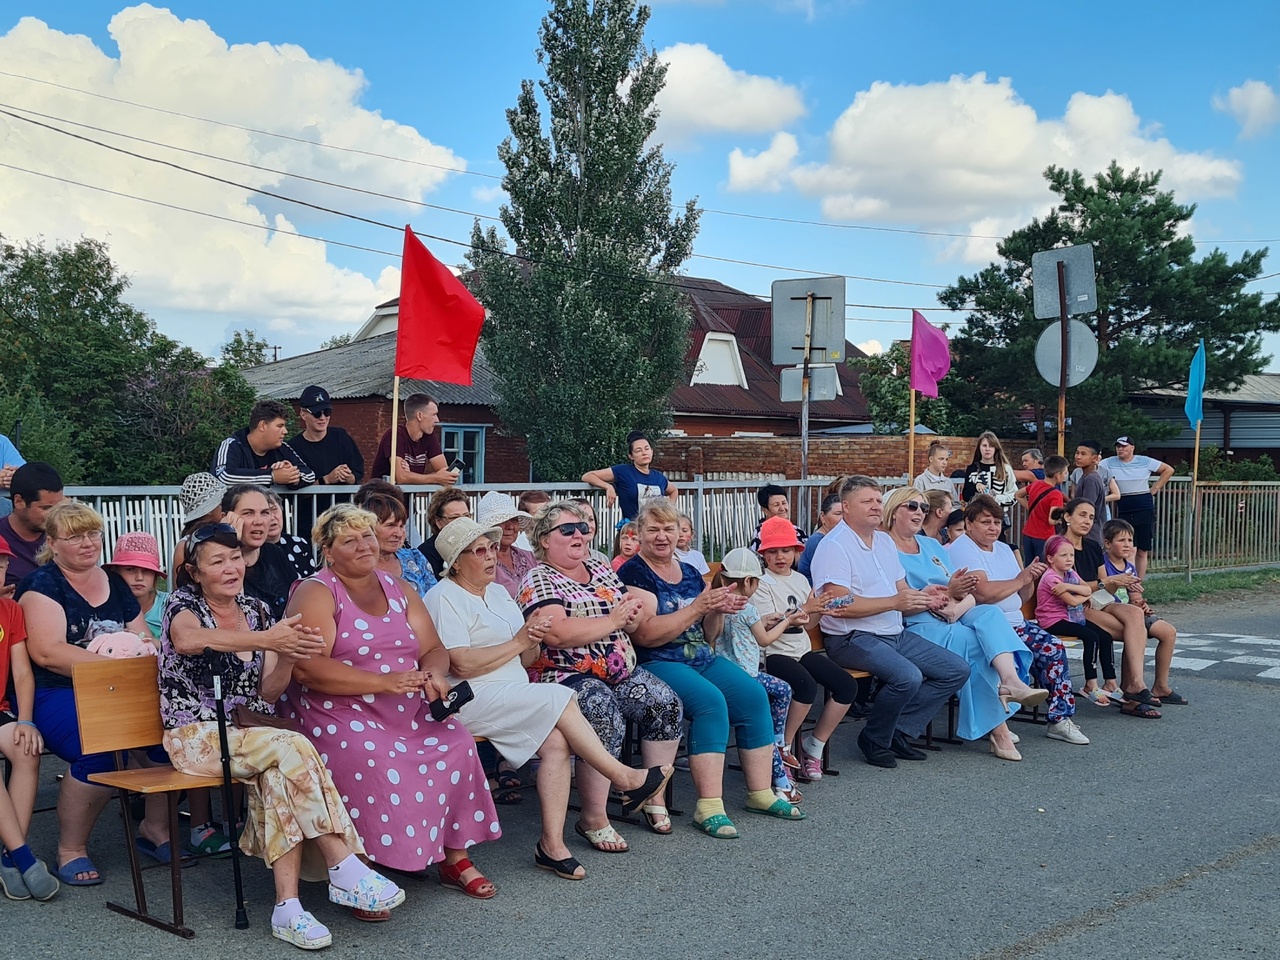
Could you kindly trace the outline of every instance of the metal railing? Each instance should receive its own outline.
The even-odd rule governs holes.
[[[1148,568],[1152,573],[1181,571],[1197,570],[1280,563],[1280,482],[1198,482],[1193,513],[1190,517],[1191,485],[1189,477],[1174,477],[1157,498],[1155,541]],[[696,542],[709,559],[718,559],[731,549],[748,544],[758,528],[761,512],[755,497],[761,481],[707,481],[696,479],[678,481],[677,506],[693,520]],[[158,538],[163,559],[171,556],[185,521],[175,485],[150,487],[67,487],[65,493],[91,504],[105,519],[104,560],[108,560],[117,535],[131,530],[147,531]],[[582,497],[591,501],[599,521],[595,547],[609,554],[621,514],[616,504],[607,505],[602,491],[580,483],[557,484],[493,484],[458,487],[469,495],[473,510],[481,494],[493,489],[516,495],[530,489],[543,489],[554,499]],[[789,491],[792,520],[806,530],[814,527],[822,495],[833,478],[815,478],[807,480],[769,480]],[[317,486],[296,491],[276,488],[285,503],[286,529],[294,530],[295,518],[316,516],[315,499],[349,498],[356,486]],[[405,490],[410,503],[410,543],[416,545],[425,537],[427,504],[435,488]],[[1015,546],[1025,517],[1020,504],[1011,511]],[[881,479],[886,488],[903,485],[905,477]]]

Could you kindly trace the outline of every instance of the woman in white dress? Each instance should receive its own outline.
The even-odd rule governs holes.
[[[527,622],[507,590],[494,582],[500,529],[484,527],[464,517],[441,529],[436,541],[446,576],[426,593],[425,603],[450,658],[449,685],[468,680],[475,698],[460,709],[459,716],[473,735],[485,737],[517,769],[536,754],[541,760],[537,775],[537,790],[541,809],[542,831],[535,855],[535,864],[565,879],[581,880],[586,872],[563,841],[571,779],[570,754],[601,773],[624,794],[624,807],[631,811],[664,786],[672,771],[670,765],[641,770],[625,766],[610,754],[580,712],[574,692],[558,684],[531,684],[521,660],[534,660],[552,619],[537,613]]]

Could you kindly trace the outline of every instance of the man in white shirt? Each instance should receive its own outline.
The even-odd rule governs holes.
[[[978,495],[965,508],[966,533],[946,546],[958,568],[966,568],[979,579],[975,596],[978,604],[990,604],[999,607],[1012,627],[1033,654],[1031,672],[1040,687],[1049,691],[1047,737],[1072,744],[1087,745],[1089,741],[1074,723],[1075,703],[1065,649],[1062,640],[1023,617],[1022,604],[1034,594],[1036,583],[1047,567],[1038,559],[1022,569],[1012,549],[1000,539],[1004,509],[989,495]]]
[[[1174,471],[1170,465],[1148,456],[1135,456],[1135,448],[1129,436],[1122,436],[1115,441],[1116,455],[1103,460],[1101,465],[1118,484],[1120,496],[1114,516],[1133,525],[1136,551],[1135,566],[1139,579],[1145,578],[1149,552],[1152,548],[1154,524],[1154,497],[1167,483]],[[1151,475],[1157,475],[1156,483],[1150,484]]]
[[[821,621],[828,656],[841,667],[867,671],[884,682],[857,742],[869,765],[895,768],[898,759],[924,759],[924,754],[911,746],[908,739],[921,735],[944,703],[969,679],[970,667],[962,658],[904,628],[902,614],[924,610],[935,602],[927,593],[909,588],[893,540],[879,528],[883,516],[880,485],[868,476],[852,476],[842,486],[843,519],[824,537],[815,554],[811,569],[815,592],[854,599],[829,608]]]

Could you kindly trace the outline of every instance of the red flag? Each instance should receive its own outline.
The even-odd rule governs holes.
[[[484,319],[484,309],[460,281],[430,253],[407,225],[405,231],[394,372],[396,376],[468,385],[472,383],[471,367]]]
[[[925,396],[937,398],[939,394],[937,384],[950,371],[951,363],[948,338],[945,333],[929,324],[922,314],[913,310],[910,358],[910,388],[919,391]]]

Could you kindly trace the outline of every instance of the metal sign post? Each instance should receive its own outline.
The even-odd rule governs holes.
[[[796,350],[803,351],[800,359],[801,387],[799,399],[801,403],[800,427],[802,444],[801,479],[808,479],[808,447],[811,368],[812,363],[839,362],[842,358],[844,342],[844,277],[826,277],[799,280],[775,281],[772,285],[772,348],[774,364],[779,366],[790,363]]]
[[[1033,303],[1036,319],[1058,318],[1060,325],[1060,355],[1057,374],[1058,396],[1057,442],[1059,456],[1065,454],[1066,414],[1066,391],[1070,377],[1070,316],[1097,310],[1096,282],[1093,249],[1091,243],[1035,253],[1032,258]]]

